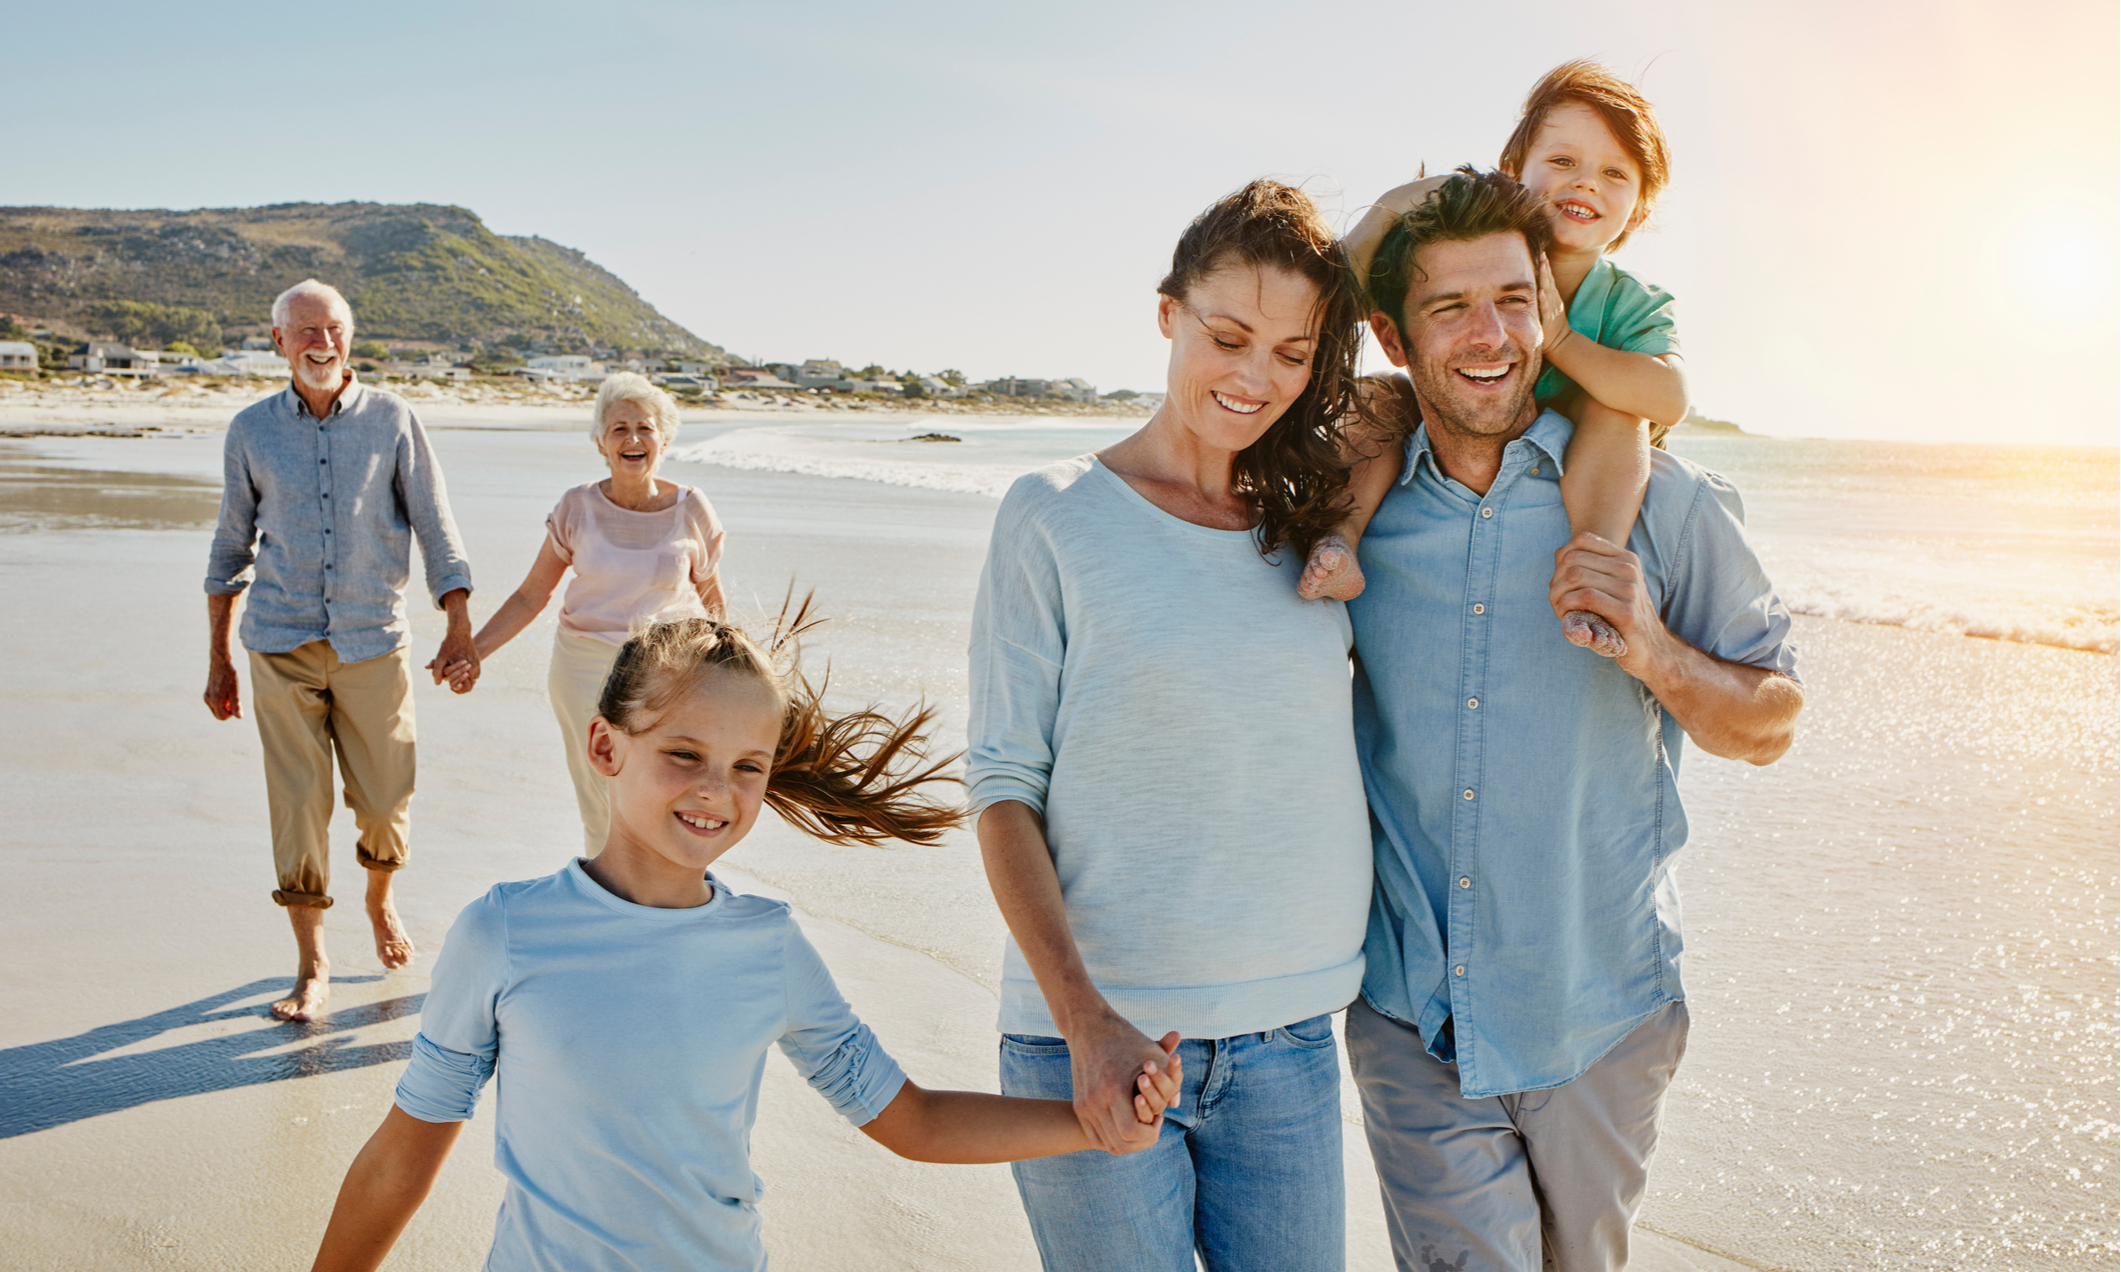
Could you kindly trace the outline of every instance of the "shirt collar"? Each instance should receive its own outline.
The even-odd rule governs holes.
[[[363,388],[355,373],[349,370],[341,391],[334,400],[330,414],[336,417],[356,405]],[[309,417],[310,413],[306,402],[291,385],[286,391],[297,417]]]
[[[1519,440],[1537,450],[1551,462],[1557,479],[1562,473],[1566,448],[1574,427],[1568,419],[1551,409],[1544,410]],[[1435,459],[1425,421],[1407,443],[1406,458],[1398,484],[1405,485],[1411,482],[1419,465],[1426,460],[1440,477],[1445,476]],[[1506,458],[1504,466],[1506,471],[1510,466]]]

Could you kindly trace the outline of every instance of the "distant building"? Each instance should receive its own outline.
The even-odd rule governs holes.
[[[674,371],[681,375],[697,377],[710,377],[718,374],[721,369],[720,365],[701,361],[680,360],[669,364]]]
[[[606,377],[607,371],[605,366],[586,355],[542,355],[528,360],[525,368],[517,373],[525,378],[544,380],[599,381]]]
[[[775,374],[771,368],[741,368],[731,367],[724,370],[721,377],[723,386],[728,389],[759,389],[792,390],[799,388],[797,384]]]
[[[246,349],[226,353],[220,358],[202,362],[199,366],[200,373],[216,375],[278,378],[288,376],[290,372],[289,364],[276,353]]]
[[[101,341],[90,341],[68,359],[69,368],[86,372],[137,375],[152,375],[158,367],[154,356],[140,354],[124,343]]]
[[[848,378],[842,365],[835,361],[827,359],[810,359],[796,368],[793,378],[796,385],[803,387],[832,387]]]
[[[1056,396],[1068,401],[1082,403],[1095,403],[1098,399],[1098,393],[1094,386],[1079,378],[1072,377],[1053,382],[1048,390],[1049,396]]]
[[[268,335],[246,337],[241,346],[243,351],[277,351],[273,339]]]
[[[11,341],[0,341],[0,372],[36,372],[39,366],[38,354],[35,346],[29,342]]]

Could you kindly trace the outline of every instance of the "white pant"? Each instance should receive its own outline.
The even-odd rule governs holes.
[[[603,686],[620,647],[561,629],[556,631],[548,681],[548,694],[563,737],[568,770],[574,787],[584,831],[587,854],[593,856],[604,847],[609,821],[609,804],[605,778],[590,766],[587,751],[588,732]]]
[[[1398,1268],[1467,1272],[1617,1272],[1627,1265],[1630,1229],[1644,1194],[1662,1100],[1685,1049],[1689,1018],[1684,1002],[1672,1002],[1646,1019],[1579,1077],[1556,1088],[1481,1098],[1463,1097],[1456,1066],[1429,1055],[1416,1029],[1378,1013],[1359,997],[1349,1008],[1345,1027],[1350,1065],[1357,1082]]]

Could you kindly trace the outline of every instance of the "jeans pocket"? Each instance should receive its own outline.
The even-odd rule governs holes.
[[[1276,1031],[1277,1038],[1301,1049],[1314,1050],[1331,1047],[1334,1042],[1331,1014],[1317,1016],[1285,1026]]]
[[[1027,1056],[1064,1056],[1068,1054],[1068,1045],[1064,1038],[1003,1033],[1001,1037],[1001,1046],[1008,1051]]]

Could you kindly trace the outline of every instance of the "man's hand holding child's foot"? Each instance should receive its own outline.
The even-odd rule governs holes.
[[[1352,600],[1364,591],[1365,580],[1353,548],[1340,533],[1329,533],[1314,543],[1299,583],[1299,596],[1305,600],[1324,599]]]

